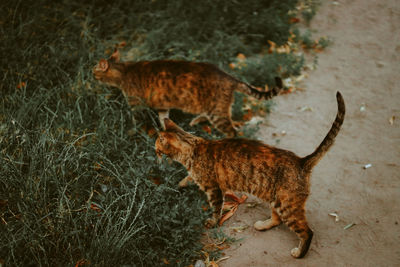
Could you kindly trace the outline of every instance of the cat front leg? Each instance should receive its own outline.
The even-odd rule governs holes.
[[[204,190],[207,196],[210,207],[214,209],[213,210],[212,218],[208,219],[206,223],[206,227],[208,228],[212,228],[213,227],[217,224],[219,220],[221,215],[224,198],[223,197],[223,193],[219,187],[210,187],[204,186]]]
[[[169,118],[169,109],[165,110],[158,110],[159,119],[162,127],[165,131],[164,119],[166,118]]]
[[[189,176],[186,177],[180,181],[178,185],[180,186],[178,187],[185,187],[189,184],[188,183],[193,181],[193,178]]]
[[[272,206],[271,209],[271,218],[267,220],[263,221],[258,221],[254,224],[254,228],[259,231],[262,231],[270,229],[281,224],[281,221],[278,214],[274,208]]]

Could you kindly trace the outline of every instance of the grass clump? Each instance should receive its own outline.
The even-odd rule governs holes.
[[[154,150],[154,137],[142,129],[147,125],[158,127],[153,111],[145,107],[132,111],[119,91],[99,85],[92,77],[91,69],[97,60],[111,51],[116,43],[126,42],[125,55],[132,60],[172,58],[213,62],[238,77],[259,86],[272,83],[274,75],[296,76],[302,63],[298,55],[263,54],[269,39],[280,45],[287,41],[292,26],[288,22],[297,1],[252,1],[244,3],[232,1],[202,1],[196,4],[189,0],[166,1],[47,1],[16,1],[7,0],[0,3],[0,66],[3,74],[0,85],[0,252],[0,262],[15,266],[35,266],[88,264],[102,266],[120,265],[141,266],[160,266],[167,263],[173,266],[186,266],[201,256],[202,245],[199,241],[203,229],[203,222],[210,212],[201,209],[206,204],[204,195],[194,186],[181,190],[177,188],[178,181],[186,176],[186,171],[179,164],[158,163]],[[228,64],[234,62],[239,52],[249,56],[248,64],[241,69],[231,69]],[[173,116],[186,130],[190,116],[177,112]],[[199,125],[194,131],[204,133]],[[235,110],[242,109],[237,104]]]

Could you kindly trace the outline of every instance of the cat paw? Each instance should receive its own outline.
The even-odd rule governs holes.
[[[291,251],[291,255],[295,258],[299,258],[301,253],[300,249],[297,247],[295,249],[294,247]]]
[[[262,221],[258,221],[254,224],[254,228],[259,231],[262,231],[267,230],[271,228],[280,224],[279,222],[276,222],[271,219],[267,219],[269,220]]]
[[[271,219],[267,219],[269,220],[262,221],[258,221],[255,223],[254,224],[254,228],[259,231],[267,230],[271,228]]]
[[[187,176],[187,177],[181,180],[178,185],[180,188],[187,187],[189,182],[190,182],[194,180],[189,176]]]
[[[180,181],[178,185],[180,188],[187,187],[187,185],[188,185],[186,180],[181,180],[183,181]]]

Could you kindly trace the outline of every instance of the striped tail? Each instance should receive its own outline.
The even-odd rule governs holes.
[[[276,86],[274,87],[270,90],[266,92],[258,90],[258,89],[246,83],[243,82],[242,81],[238,90],[242,92],[252,96],[258,99],[262,99],[266,100],[270,99],[275,96],[278,95],[283,88],[283,84],[281,78],[279,77],[275,77],[275,80]]]
[[[316,149],[313,153],[307,156],[302,159],[303,163],[303,170],[306,172],[310,172],[312,169],[319,161],[325,154],[333,144],[338,133],[344,120],[345,112],[345,105],[344,100],[339,90],[336,95],[338,107],[338,111],[335,120],[328,133],[320,145]]]

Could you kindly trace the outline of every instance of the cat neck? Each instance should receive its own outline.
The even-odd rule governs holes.
[[[190,151],[186,153],[182,153],[175,159],[179,162],[189,171],[191,170],[193,163],[193,150]]]

